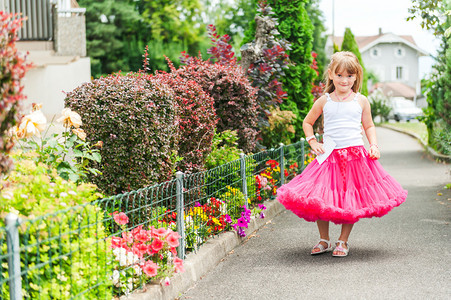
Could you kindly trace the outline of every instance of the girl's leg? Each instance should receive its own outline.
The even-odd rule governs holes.
[[[343,224],[342,227],[341,233],[339,239],[345,242],[348,242],[349,236],[352,230],[354,224]],[[335,254],[340,255],[344,255],[344,253],[340,251],[334,251]],[[347,249],[347,245],[345,244],[343,244],[343,246],[346,250]]]
[[[330,240],[329,235],[329,222],[327,221],[318,220],[317,222],[317,226],[320,234],[320,237],[321,239]],[[318,248],[314,248],[311,253],[315,253],[320,251],[320,249]],[[326,249],[328,245],[324,242],[320,242]]]

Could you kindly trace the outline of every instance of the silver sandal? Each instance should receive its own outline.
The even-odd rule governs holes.
[[[348,255],[349,251],[349,245],[348,243],[341,240],[338,240],[337,243],[338,244],[335,248],[333,253],[332,256],[337,257],[346,257]],[[345,254],[335,254],[335,251],[343,252]],[[347,249],[342,246],[345,245],[347,246]]]
[[[316,245],[313,247],[312,251],[317,248],[321,250],[317,252],[311,252],[311,255],[314,255],[323,253],[332,251],[332,246],[330,241],[329,240],[321,239],[320,238],[320,242]],[[324,247],[321,243],[321,242],[325,242],[327,244],[327,248]]]

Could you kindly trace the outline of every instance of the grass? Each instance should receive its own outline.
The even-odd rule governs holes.
[[[415,134],[420,137],[423,142],[427,144],[428,136],[427,129],[425,124],[421,122],[397,122],[395,123],[382,123],[385,125],[393,127],[404,130],[404,131],[409,132]]]

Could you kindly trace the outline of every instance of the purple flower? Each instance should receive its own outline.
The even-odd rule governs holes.
[[[265,214],[262,212],[261,211],[260,216],[261,219],[265,218]]]
[[[244,237],[246,236],[246,234],[244,230],[245,229],[239,228],[238,228],[237,232],[239,236]]]
[[[243,227],[248,228],[248,224],[249,222],[244,218],[242,217],[237,220],[237,224],[239,227]]]
[[[202,205],[200,203],[196,201],[194,206],[196,207],[200,207]]]
[[[237,229],[238,225],[239,224],[234,224],[230,226],[235,230],[239,230]]]
[[[258,204],[258,207],[263,210],[267,209],[266,208],[265,205],[261,204]]]
[[[224,220],[229,223],[232,223],[232,221],[231,217],[227,214],[224,216]]]

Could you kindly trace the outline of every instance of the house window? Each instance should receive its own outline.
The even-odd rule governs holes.
[[[403,79],[403,68],[401,66],[397,66],[396,69],[396,79]]]
[[[380,48],[376,47],[372,48],[370,51],[370,55],[372,58],[376,58],[381,56],[381,52]]]
[[[400,58],[405,56],[405,50],[404,48],[399,46],[400,47],[395,47],[394,51],[395,57],[396,57]]]

